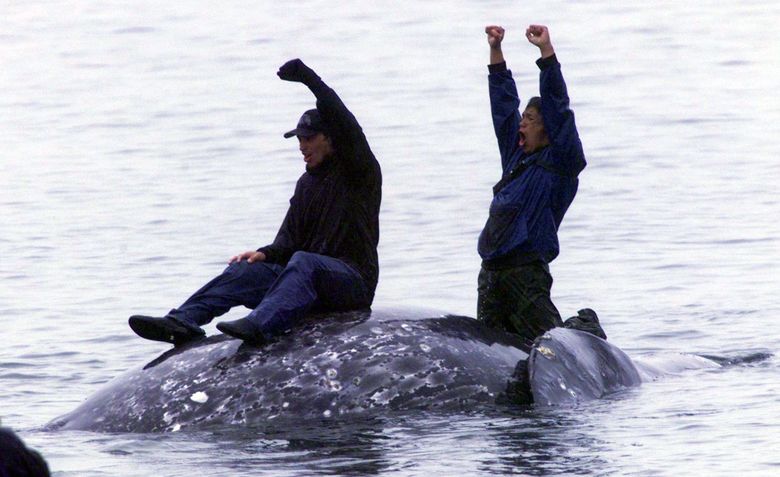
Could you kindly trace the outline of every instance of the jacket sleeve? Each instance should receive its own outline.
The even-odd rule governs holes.
[[[506,62],[488,65],[490,73],[488,77],[489,85],[489,92],[492,118],[494,129],[497,139],[502,162],[502,169],[506,169],[513,154],[518,147],[518,131],[520,120],[520,115],[519,111],[520,101],[515,82],[510,71],[506,67]]]
[[[334,90],[329,87],[318,77],[306,83],[317,99],[317,107],[327,126],[332,140],[340,161],[343,161],[346,169],[353,178],[360,179],[366,178],[374,170],[378,163],[370,147],[361,127],[355,117],[348,109]]]
[[[296,237],[295,210],[295,196],[292,197],[290,206],[274,241],[270,244],[256,250],[262,252],[266,255],[266,262],[285,265],[297,249],[295,237]]]
[[[557,166],[567,175],[576,176],[586,165],[583,149],[575,123],[574,112],[570,109],[567,88],[561,72],[561,66],[555,55],[537,60],[537,64],[540,69],[540,89],[542,113],[545,129],[554,152],[553,156]]]

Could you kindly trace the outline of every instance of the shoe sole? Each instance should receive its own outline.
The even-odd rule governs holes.
[[[253,336],[250,337],[239,333],[234,332],[230,330],[225,326],[221,322],[216,326],[219,331],[228,336],[241,340],[245,343],[249,345],[256,346],[261,346],[265,344],[265,339],[258,339],[257,337]]]
[[[139,336],[145,339],[169,343],[178,346],[197,339],[190,334],[182,333],[167,329],[154,322],[150,322],[146,319],[142,317],[134,317],[129,318],[129,325],[134,332]]]

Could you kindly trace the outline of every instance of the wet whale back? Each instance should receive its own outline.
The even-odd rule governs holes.
[[[191,426],[258,423],[269,419],[318,417],[373,412],[377,409],[472,408],[476,405],[491,405],[502,391],[517,362],[529,358],[521,341],[509,334],[489,329],[471,318],[453,316],[426,318],[418,312],[389,312],[330,314],[318,316],[309,325],[262,348],[248,347],[223,335],[214,336],[183,348],[170,350],[142,368],[131,370],[113,380],[73,411],[51,422],[51,428],[130,432],[166,431]]]
[[[590,333],[573,329],[555,328],[536,339],[528,360],[528,379],[534,402],[539,405],[563,404],[599,398],[605,395],[626,388],[641,385],[640,375],[632,361],[624,352],[612,344]]]

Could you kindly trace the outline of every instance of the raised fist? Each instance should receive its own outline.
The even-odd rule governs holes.
[[[550,44],[550,39],[549,32],[547,27],[542,25],[530,25],[526,30],[526,36],[529,42],[540,48]]]
[[[296,58],[288,61],[283,65],[280,68],[277,74],[282,80],[301,82],[305,83],[310,80],[317,77],[316,73],[302,62],[301,60]]]
[[[488,42],[491,48],[500,48],[501,44],[503,40],[505,32],[504,28],[494,25],[486,26],[485,31],[488,36]]]

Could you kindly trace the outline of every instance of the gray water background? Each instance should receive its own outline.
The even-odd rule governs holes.
[[[775,475],[780,472],[780,411],[778,306],[780,135],[780,4],[773,1],[614,2],[392,1],[209,2],[33,1],[0,3],[0,419],[46,456],[56,476],[323,475]],[[604,400],[563,409],[537,409],[492,415],[415,413],[356,421],[327,419],[287,430],[273,427],[146,435],[41,431],[41,425],[71,409],[113,377],[158,355],[165,347],[135,338],[125,323],[131,313],[163,313],[219,271],[231,255],[272,241],[303,165],[296,143],[281,136],[314,101],[305,87],[277,80],[275,70],[287,59],[300,56],[337,90],[362,124],[384,172],[380,254],[381,274],[375,306],[423,306],[474,316],[476,299],[477,240],[500,169],[487,101],[485,24],[506,26],[505,53],[523,98],[538,91],[537,51],[522,35],[530,22],[547,23],[566,77],[588,162],[577,197],[560,230],[562,255],[552,264],[554,300],[565,317],[588,305],[598,311],[611,340],[636,359],[667,361],[680,352],[738,356],[759,352],[774,353],[771,359],[751,365],[683,372]]]

